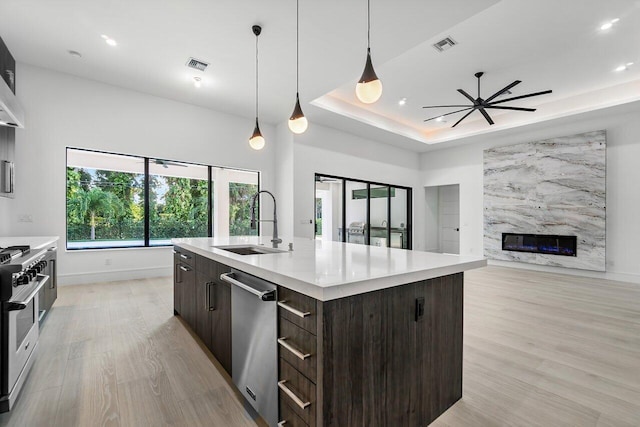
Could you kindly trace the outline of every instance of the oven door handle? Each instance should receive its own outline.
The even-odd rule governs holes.
[[[32,291],[24,300],[20,301],[8,301],[5,306],[7,311],[13,311],[22,310],[26,308],[31,301],[45,284],[47,283],[51,276],[39,274],[37,276],[41,279],[37,286]]]

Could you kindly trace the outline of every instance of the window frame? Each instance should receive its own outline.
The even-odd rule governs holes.
[[[245,172],[249,172],[257,174],[258,182],[258,193],[261,188],[261,172],[256,170],[234,167],[214,165],[209,165],[201,163],[179,160],[168,159],[156,156],[148,156],[114,152],[76,147],[66,146],[65,151],[65,248],[68,251],[74,251],[128,249],[166,248],[172,246],[172,244],[151,244],[150,235],[150,182],[149,163],[150,159],[159,159],[169,162],[174,162],[203,167],[207,167],[208,181],[207,233],[209,238],[213,237],[213,214],[214,210],[213,201],[214,186],[212,181],[214,168],[235,170]],[[144,209],[144,245],[112,246],[105,246],[69,248],[68,231],[69,224],[68,221],[68,204],[67,195],[68,181],[67,174],[69,150],[82,151],[101,154],[131,157],[144,160],[143,185]],[[260,222],[257,222],[257,235],[260,236]],[[260,209],[258,209],[258,219],[260,216]]]

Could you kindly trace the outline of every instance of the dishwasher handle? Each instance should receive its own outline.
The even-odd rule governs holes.
[[[234,285],[254,295],[255,295],[263,301],[276,301],[276,291],[274,290],[261,291],[239,281],[232,277],[233,273],[231,272],[229,273],[224,273],[220,275],[220,279],[224,281]]]

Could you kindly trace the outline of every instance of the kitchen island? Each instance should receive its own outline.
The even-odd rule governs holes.
[[[231,291],[228,281],[222,280],[234,270],[277,284],[278,313],[273,325],[262,325],[265,331],[277,327],[277,354],[273,365],[277,371],[278,421],[286,421],[286,426],[376,426],[395,425],[420,426],[429,424],[462,396],[462,345],[463,271],[487,265],[485,259],[295,238],[284,241],[277,253],[242,255],[227,250],[241,247],[268,248],[272,245],[267,238],[237,237],[233,238],[174,239],[175,309],[203,340],[225,369],[232,375]],[[293,243],[293,251],[287,251],[289,241]]]

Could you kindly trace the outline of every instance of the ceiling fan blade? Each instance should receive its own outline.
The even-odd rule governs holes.
[[[506,110],[523,111],[531,112],[535,112],[537,110],[534,108],[512,107],[504,106],[498,106],[488,105],[483,108],[489,108]]]
[[[479,110],[484,117],[490,125],[493,125],[494,123],[490,116],[488,114],[485,110],[484,108],[479,108]]]
[[[440,105],[436,106],[424,106],[421,108],[444,108],[469,107],[468,105]]]
[[[476,110],[474,108],[473,110],[469,112],[456,122],[452,127],[453,128],[455,127],[462,121],[472,113]]]
[[[463,109],[448,113],[432,117],[423,121],[425,122],[436,119],[442,117],[457,113],[471,109],[473,109],[473,107],[468,107]]]
[[[465,91],[462,89],[458,89],[457,91],[467,98],[473,103],[475,104],[475,99]]]
[[[491,105],[502,103],[514,100],[526,98],[536,96],[552,93],[552,90],[545,90],[547,91],[543,91],[524,95],[509,98],[497,101],[491,103]]]
[[[517,80],[505,87],[491,96],[487,99],[484,101],[487,102],[487,103],[501,95],[517,85],[521,83],[521,81]]]

